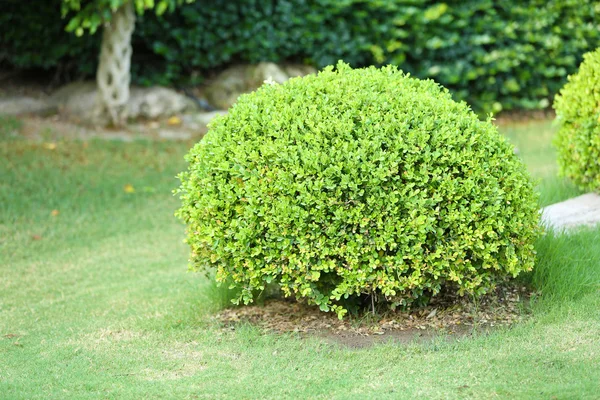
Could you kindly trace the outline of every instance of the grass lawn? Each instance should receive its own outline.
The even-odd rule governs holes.
[[[538,242],[539,268],[528,278],[545,293],[534,305],[532,318],[518,326],[449,342],[443,338],[410,344],[383,344],[361,349],[344,348],[316,338],[304,339],[290,335],[264,335],[250,326],[232,331],[221,331],[210,315],[221,305],[214,289],[204,276],[186,272],[188,248],[183,244],[184,228],[172,215],[179,202],[170,192],[178,184],[174,177],[185,166],[182,157],[192,143],[160,142],[73,142],[53,141],[34,143],[7,137],[5,119],[0,134],[0,399],[133,398],[271,398],[372,399],[427,398],[593,399],[599,397],[600,379],[600,230],[589,230],[567,237],[546,236]],[[502,127],[539,181],[543,205],[578,194],[574,187],[557,178],[553,153],[549,145],[554,128],[547,122]]]

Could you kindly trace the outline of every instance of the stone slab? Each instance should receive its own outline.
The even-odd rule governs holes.
[[[22,97],[6,98],[0,98],[0,114],[11,115],[38,114],[51,113],[52,111],[56,112],[56,107],[41,99],[21,96]]]
[[[545,226],[553,229],[557,231],[567,231],[575,228],[600,224],[600,195],[593,193],[589,193],[581,196],[548,206],[542,209],[542,222]]]

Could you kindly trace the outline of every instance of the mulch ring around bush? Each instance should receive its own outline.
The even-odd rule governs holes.
[[[222,326],[224,330],[234,330],[241,324],[250,324],[259,328],[266,333],[297,333],[303,337],[315,336],[323,338],[327,341],[357,348],[391,340],[405,343],[417,340],[425,340],[441,335],[449,339],[467,336],[477,332],[486,332],[497,327],[506,327],[522,321],[526,318],[530,299],[533,293],[523,286],[504,286],[476,301],[466,297],[447,296],[433,300],[429,306],[409,311],[391,311],[381,314],[366,313],[360,317],[354,316],[339,320],[334,313],[323,313],[316,307],[290,300],[268,300],[262,305],[254,305],[231,308],[222,311],[214,317]]]

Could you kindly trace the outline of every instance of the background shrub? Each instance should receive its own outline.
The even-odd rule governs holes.
[[[600,191],[600,49],[585,55],[584,60],[577,73],[569,77],[569,81],[556,97],[554,106],[560,128],[557,135],[555,144],[558,150],[558,161],[561,174],[571,179],[582,189]]]
[[[225,2],[195,2],[161,18],[148,13],[138,22],[133,40],[134,50],[133,71],[136,82],[166,84],[186,80],[196,72],[201,76],[208,70],[238,62],[281,61],[285,60],[309,63],[319,67],[332,64],[341,59],[354,66],[378,65],[391,63],[421,78],[432,78],[450,89],[456,99],[466,100],[478,111],[544,108],[580,62],[582,54],[600,46],[600,3],[590,0],[535,0],[513,1],[473,0],[440,2],[432,0],[279,0],[266,2],[258,0],[237,0]],[[59,18],[60,1],[28,2],[9,0],[0,16],[0,60],[14,65],[47,68],[77,59],[82,74],[94,72],[97,37],[76,38],[62,32],[65,21]]]
[[[451,90],[457,99],[467,100],[475,109],[496,112],[505,109],[533,109],[549,107],[552,96],[562,87],[568,74],[574,72],[581,59],[582,54],[600,45],[600,3],[580,0],[537,0],[515,1],[475,0],[471,1],[450,1],[443,3],[428,1],[422,6],[407,6],[405,1],[393,2],[396,18],[383,45],[379,61],[393,63],[418,76],[432,78]]]
[[[252,302],[254,290],[262,290],[271,282],[278,283],[285,294],[307,299],[325,311],[332,309],[343,315],[345,298],[368,294],[402,305],[437,294],[443,287],[463,293],[482,294],[500,279],[531,269],[534,262],[533,242],[538,232],[537,200],[524,167],[490,121],[481,122],[466,104],[453,101],[449,93],[433,82],[408,77],[394,67],[353,70],[343,63],[334,71],[330,66],[316,76],[294,79],[282,85],[265,85],[255,92],[241,97],[227,115],[215,121],[206,137],[188,153],[189,170],[181,174],[180,194],[183,205],[177,214],[187,223],[192,267],[201,270],[216,269],[217,281],[231,280],[242,289],[239,301]]]
[[[65,73],[73,79],[78,76],[88,76],[94,73],[99,50],[100,35],[80,38],[65,31],[66,21],[61,19],[61,1],[35,1],[5,0],[1,2],[0,23],[0,62],[24,69],[32,68],[53,69],[58,69],[60,74]]]

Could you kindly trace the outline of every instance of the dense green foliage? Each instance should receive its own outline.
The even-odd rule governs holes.
[[[139,25],[139,37],[157,58],[152,58],[154,62],[135,66],[139,75],[153,79],[176,79],[189,71],[210,69],[230,63],[241,62],[257,63],[266,60],[276,62],[290,60],[311,64],[319,67],[334,64],[341,59],[353,65],[367,65],[373,62],[370,48],[375,38],[375,25],[390,17],[377,2],[358,5],[356,1],[318,0],[280,0],[273,2],[263,2],[256,0],[243,0],[231,2],[205,4],[201,3],[183,7],[165,19],[160,19],[148,14]]]
[[[199,2],[181,7],[160,17],[148,12],[138,22],[133,41],[134,47],[133,74],[137,82],[166,84],[234,62],[247,62],[292,60],[314,64],[318,67],[332,64],[341,59],[354,66],[391,63],[421,78],[429,77],[449,88],[457,99],[467,100],[476,110],[489,111],[518,108],[533,109],[547,107],[551,98],[565,82],[567,75],[574,72],[583,53],[600,46],[600,4],[590,0],[534,0],[501,2],[490,0],[449,1],[442,3],[431,0],[280,0],[269,2],[254,0],[237,0],[228,2]],[[48,10],[52,3],[24,2],[14,0],[3,5],[3,12],[0,16],[0,59],[16,65],[49,67],[76,59],[83,60],[84,72],[90,71],[88,64],[98,56],[93,50],[95,38],[87,36],[77,42],[63,30],[69,19],[60,20],[59,0],[54,11]],[[71,29],[96,26],[89,21],[98,22],[98,13],[92,13],[82,20],[71,20]],[[69,0],[66,4],[80,4],[75,0]]]
[[[558,152],[558,161],[561,174],[569,178],[582,189],[596,191],[600,190],[600,117],[600,48],[595,51],[586,54],[578,72],[569,77],[569,81],[556,97],[554,106],[560,128],[555,141]]]
[[[463,293],[482,294],[499,279],[532,269],[534,261],[533,243],[538,233],[537,201],[528,174],[508,143],[490,122],[482,122],[465,104],[452,101],[450,94],[432,81],[422,81],[405,75],[393,66],[353,70],[341,62],[335,71],[330,66],[316,76],[294,79],[282,85],[264,85],[257,92],[242,96],[226,116],[215,121],[206,137],[188,153],[189,170],[180,175],[182,207],[177,213],[188,225],[188,242],[192,249],[191,264],[195,269],[215,268],[218,281],[231,280],[242,289],[240,300],[252,302],[254,290],[262,290],[271,282],[278,283],[285,294],[307,299],[325,311],[332,309],[342,315],[345,311],[339,300],[369,293],[403,306],[436,294],[444,287]]]
[[[3,1],[0,16],[0,62],[4,62],[19,68],[41,68],[48,69],[56,67],[60,70],[73,72],[78,74],[89,75],[94,72],[99,46],[99,37],[78,38],[65,31],[65,24],[61,19],[60,2],[45,1],[35,2],[16,0]]]
[[[444,3],[429,1],[427,7],[406,7],[404,1],[394,2],[397,15],[402,15],[393,22],[397,26],[390,29],[382,48],[381,61],[391,62],[420,77],[430,77],[447,87],[460,99],[465,99],[476,109],[498,111],[505,109],[521,108],[528,109],[545,108],[550,104],[549,100],[561,87],[568,74],[574,71],[584,53],[600,45],[600,3],[582,0],[538,0],[516,1],[475,0],[471,1],[451,1]]]

